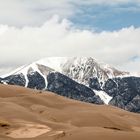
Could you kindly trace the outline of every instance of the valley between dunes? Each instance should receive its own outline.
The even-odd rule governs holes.
[[[0,140],[17,140],[21,139],[24,140],[28,139],[33,140],[140,140],[140,114],[131,113],[111,106],[100,105],[96,105],[85,103],[78,101],[68,99],[64,97],[59,96],[53,93],[43,91],[41,94],[40,91],[24,88],[23,87],[4,85],[0,85]]]

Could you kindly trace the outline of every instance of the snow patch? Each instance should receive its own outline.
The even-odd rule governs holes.
[[[92,90],[96,93],[95,94],[99,96],[102,101],[104,101],[105,104],[108,105],[110,101],[113,97],[109,96],[106,92],[102,91]]]
[[[61,74],[62,70],[62,64],[66,63],[68,59],[69,58],[63,57],[47,57],[49,58],[42,59],[36,62],[38,64],[40,64],[51,68],[55,70],[56,71],[60,72]]]

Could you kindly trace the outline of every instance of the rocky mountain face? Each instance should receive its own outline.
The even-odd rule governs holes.
[[[119,78],[121,77],[116,78],[108,79],[103,86],[102,88],[99,83],[97,78],[92,78],[89,83],[89,87],[93,89],[95,89],[99,91],[102,90],[108,94],[108,95],[112,97],[112,98],[109,103],[111,105],[113,105],[126,110],[134,112],[139,112],[140,114],[140,82],[140,78],[138,77],[134,77],[130,76],[132,77],[127,77]]]
[[[28,86],[26,87],[31,88],[32,88],[41,90],[45,88],[46,87],[44,78],[37,72],[33,72],[35,73],[29,74],[27,76],[29,81],[28,82]]]
[[[140,112],[140,78],[136,77],[130,76],[128,72],[123,72],[116,69],[108,65],[103,64],[99,63],[90,57],[77,58],[76,56],[71,58],[48,58],[36,62],[26,66],[24,66],[18,69],[6,76],[2,76],[0,79],[0,83],[7,84],[18,85],[36,89],[43,90],[48,90],[54,92],[59,95],[86,102],[100,104],[108,104],[116,106],[129,111],[136,112]]]
[[[87,87],[83,85],[78,83],[64,75],[60,73],[56,72],[54,73],[50,73],[47,78],[48,84],[47,88],[48,90],[56,93],[63,96],[69,97],[69,98],[78,100],[88,102],[90,103],[103,104],[103,102],[100,98],[100,97],[95,94],[94,91]]]
[[[24,75],[21,73],[22,74],[12,75],[8,76],[4,78],[1,78],[0,81],[1,79],[1,83],[6,84],[14,85],[25,86],[25,81],[26,83]]]
[[[130,111],[136,112],[140,112],[140,99],[139,101],[140,97],[140,78],[136,77],[127,77],[123,78],[116,78],[107,80],[107,81],[104,86],[103,89],[104,91],[108,93],[108,95],[112,96],[113,97],[111,101],[110,102],[111,105],[114,105],[123,109]]]

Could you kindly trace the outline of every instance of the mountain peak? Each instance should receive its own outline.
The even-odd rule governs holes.
[[[25,77],[26,81],[28,81],[27,74],[34,72],[38,72],[41,75],[46,78],[46,77],[49,72],[56,71],[61,73],[80,83],[87,85],[89,81],[90,78],[97,77],[99,81],[99,82],[103,84],[107,79],[112,78],[119,76],[124,76],[130,74],[127,72],[120,71],[114,68],[107,64],[101,63],[96,60],[92,57],[48,57],[43,59],[42,59],[32,63],[29,65],[25,65],[8,74],[1,76],[2,78],[6,77],[10,75],[23,74]]]

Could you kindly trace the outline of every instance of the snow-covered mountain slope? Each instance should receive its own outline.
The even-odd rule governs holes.
[[[48,73],[54,71],[54,70],[46,66],[40,64],[36,62],[33,63],[29,65],[26,65],[19,68],[18,68],[12,72],[11,72],[8,74],[2,76],[0,77],[4,78],[14,75],[18,75],[23,74],[23,75],[25,79],[25,87],[28,87],[29,80],[28,75],[32,75],[36,72],[40,74],[44,79],[45,80],[45,84],[47,87],[47,77]],[[6,83],[6,80],[1,81],[4,83]]]
[[[118,76],[122,76],[127,75],[130,73],[120,71],[115,69],[116,68],[110,67],[112,66],[104,67],[107,65],[103,64],[102,65],[93,58],[91,57],[73,57],[75,58],[70,58],[62,65],[62,73],[75,80],[76,81],[85,85],[88,85],[89,83],[89,79],[95,77],[97,77],[101,85],[104,84],[104,83],[107,79],[112,78]]]
[[[34,72],[38,72],[45,80],[46,85],[47,87],[47,82],[46,78],[48,73],[54,71],[60,72],[61,73],[76,81],[85,85],[88,85],[89,83],[89,79],[95,77],[97,77],[100,84],[103,84],[107,79],[112,78],[119,76],[129,75],[128,74],[130,73],[120,71],[108,65],[104,65],[97,62],[94,58],[90,57],[49,57],[35,62],[29,65],[23,66],[17,69],[9,74],[0,77],[2,77],[2,78],[10,76],[10,75],[23,74],[25,78],[26,82],[26,88],[28,85],[28,79],[27,75],[30,74],[32,74]]]
[[[79,83],[81,83],[85,85],[88,85],[89,79],[93,77],[97,77],[99,81],[99,82],[103,84],[104,82],[105,81],[110,78],[119,77],[119,76],[122,77],[130,74],[128,73],[130,72],[126,72],[120,71],[106,64],[101,63],[97,62],[94,58],[90,57],[52,57],[44,59],[43,59],[36,62],[37,63],[51,68],[71,78]]]

